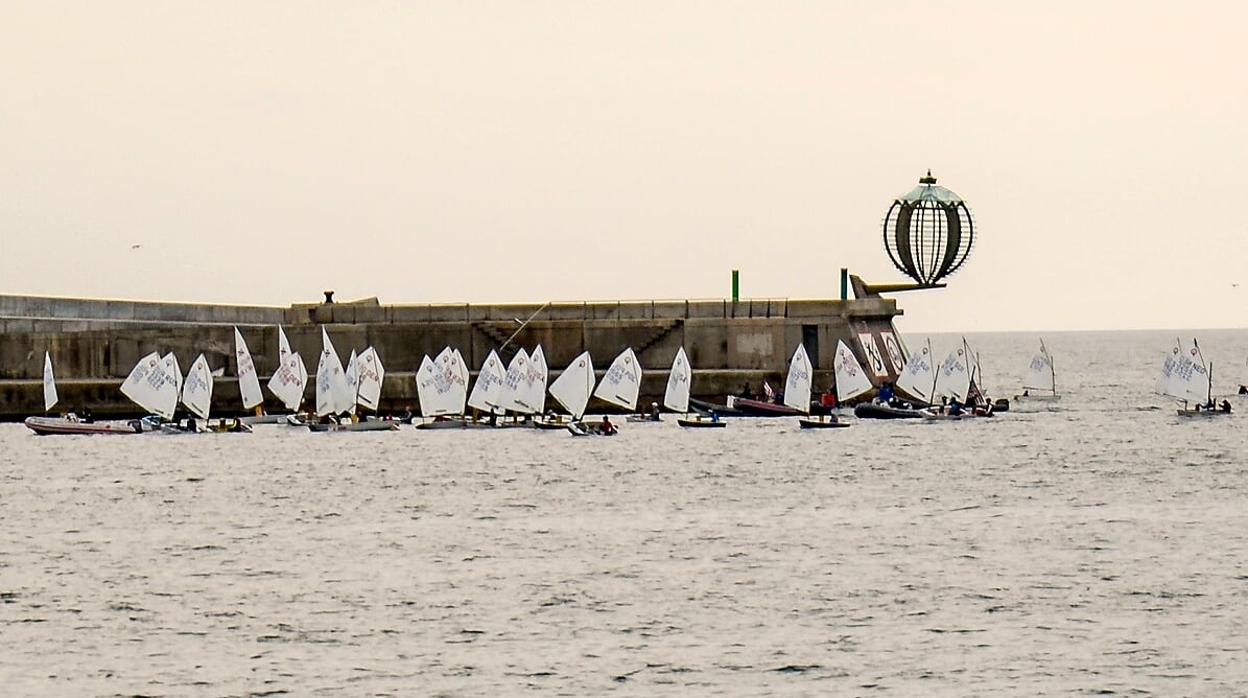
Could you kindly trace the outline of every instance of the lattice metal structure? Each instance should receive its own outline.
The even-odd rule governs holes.
[[[959,196],[947,188],[939,186],[929,170],[926,176],[919,180],[919,186],[895,200],[883,222],[883,236],[886,250],[897,269],[922,285],[932,285],[957,271],[969,256],[975,241],[975,226],[970,210]]]

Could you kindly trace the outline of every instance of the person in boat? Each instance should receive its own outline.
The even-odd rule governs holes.
[[[755,399],[755,395],[750,387],[749,383],[745,383],[739,396],[740,398],[753,400]]]
[[[1022,397],[1029,397],[1029,391],[1028,389],[1024,389],[1024,391],[1021,396]]]
[[[610,421],[608,416],[604,415],[599,426],[599,432],[604,435],[612,435],[616,433],[617,429]]]
[[[197,429],[197,424],[196,420],[194,416],[188,416],[184,430],[188,432],[195,432]]]
[[[1248,395],[1248,385],[1240,384],[1238,391],[1238,395]]]
[[[1229,400],[1224,399],[1219,406],[1221,411],[1228,414],[1232,412],[1232,408]]]
[[[948,401],[948,414],[951,416],[958,416],[963,414],[963,407],[956,397]]]
[[[711,410],[710,415],[711,421],[714,423],[719,421],[719,413],[715,410]]]
[[[659,404],[656,402],[652,402],[650,408],[649,414],[649,418],[653,421],[661,421]]]
[[[821,396],[820,401],[820,405],[824,408],[829,410],[834,409],[837,405],[837,400],[835,390],[835,385],[830,385],[827,389]]]
[[[93,423],[94,419],[90,407],[84,407],[79,413],[79,417],[82,422],[87,423]]]
[[[891,406],[895,398],[895,393],[892,384],[886,380],[880,386],[877,397],[877,402],[882,404]]]

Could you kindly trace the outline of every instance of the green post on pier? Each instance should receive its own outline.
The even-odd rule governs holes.
[[[733,268],[732,273],[732,301],[735,303],[739,301],[739,270]]]
[[[840,273],[840,300],[844,301],[848,300],[848,272],[847,268],[841,268]]]

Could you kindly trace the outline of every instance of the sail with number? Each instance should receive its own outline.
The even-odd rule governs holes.
[[[193,363],[187,374],[182,390],[181,401],[192,413],[204,419],[209,419],[213,386],[213,378],[204,355],[201,353]]]
[[[166,373],[174,377],[175,385],[175,391],[180,397],[183,386],[183,379],[176,356],[171,351],[162,358]]]
[[[805,413],[809,413],[810,408],[813,374],[810,359],[803,344],[799,344],[790,360],[785,385],[783,400],[785,405]]]
[[[293,353],[287,337],[281,325],[278,325],[279,362],[284,364],[287,358]]]
[[[1184,357],[1180,339],[1176,337],[1175,343],[1170,351],[1165,354],[1160,372],[1158,376],[1155,388],[1155,392],[1159,394],[1170,396],[1171,384],[1175,371],[1179,363]]]
[[[264,402],[254,362],[244,338],[235,326],[235,355],[239,388],[244,408],[250,409]]]
[[[632,349],[627,348],[617,356],[608,369],[602,380],[592,394],[607,402],[629,410],[635,410],[639,393],[642,370]]]
[[[50,354],[51,353],[45,351],[45,358],[43,376],[43,389],[45,405],[45,412],[49,411],[58,403],[58,397]]]
[[[298,353],[290,353],[282,361],[274,372],[267,384],[271,393],[280,400],[287,409],[294,411],[298,410],[303,400],[306,383],[307,372],[301,357]]]
[[[874,387],[864,370],[844,341],[838,340],[834,364],[837,396],[839,404],[870,391]]]
[[[925,402],[931,402],[931,393],[935,378],[930,338],[923,347],[911,354],[897,380],[896,387],[910,397]]]
[[[548,376],[548,368],[542,348],[539,344],[529,357],[526,380],[528,387],[526,395],[522,400],[532,414],[542,414],[545,409],[545,399]]]
[[[491,350],[483,363],[473,388],[468,399],[468,405],[483,412],[498,413],[502,412],[501,402],[505,376],[504,368],[501,360],[495,351]]]
[[[361,353],[355,361],[357,377],[357,384],[356,401],[359,406],[375,411],[379,409],[381,390],[385,373],[384,367],[374,347],[370,346]]]
[[[178,402],[177,380],[168,372],[166,363],[156,351],[141,358],[121,386],[121,392],[145,410],[167,419],[172,419]]]
[[[971,382],[970,370],[968,362],[968,351],[965,343],[951,351],[941,365],[938,374],[934,398],[940,396],[955,398],[960,401],[965,401],[970,390]]]
[[[1171,374],[1163,393],[1182,401],[1202,404],[1211,398],[1211,386],[1208,366],[1205,363],[1197,342],[1194,339],[1192,348],[1185,352],[1181,351],[1176,355]]]
[[[466,383],[461,374],[461,368],[455,352],[448,346],[432,360],[426,354],[416,375],[418,396],[422,415],[428,417],[459,415],[464,413],[467,394]]]
[[[576,357],[568,366],[549,386],[549,394],[571,414],[574,419],[582,419],[594,385],[594,370],[590,353],[586,351]]]
[[[529,356],[524,349],[520,348],[507,366],[501,397],[501,405],[504,409],[521,414],[531,414],[532,410],[525,400],[531,387],[528,368]]]
[[[1053,360],[1041,339],[1039,351],[1032,358],[1023,381],[1023,387],[1028,390],[1042,390],[1056,395],[1055,369]]]
[[[358,395],[358,370],[357,361],[358,357],[356,352],[353,348],[344,367],[344,375],[347,387],[347,391],[350,396],[350,404],[346,411],[355,414],[357,405]]]
[[[326,330],[322,328],[323,347],[317,370],[316,403],[316,415],[322,416],[347,412],[355,403],[355,397],[348,386],[344,369],[336,351],[329,338]]]
[[[691,368],[682,345],[678,350],[670,370],[664,397],[663,403],[666,408],[679,413],[688,413],[689,407],[691,376]]]

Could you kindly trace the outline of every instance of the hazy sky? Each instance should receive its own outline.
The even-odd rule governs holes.
[[[880,223],[893,198],[913,187],[926,168],[969,202],[982,232],[973,257],[945,291],[898,295],[908,330],[954,330],[1243,326],[1248,324],[1248,80],[1247,5],[1230,2],[656,2],[12,2],[0,5],[0,292],[283,304],[317,298],[324,287],[345,298],[378,295],[385,303],[717,297],[729,294],[729,269],[739,267],[746,297],[835,296],[841,265],[877,282],[901,280],[882,249]]]

